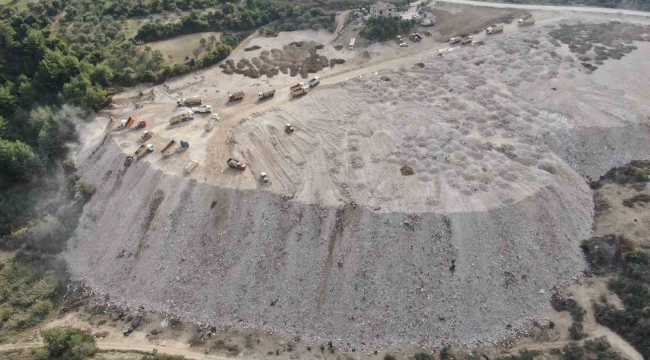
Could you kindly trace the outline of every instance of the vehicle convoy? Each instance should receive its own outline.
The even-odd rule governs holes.
[[[489,34],[493,34],[502,33],[504,29],[503,26],[500,26],[495,25],[488,27],[486,30],[486,34],[491,35]]]
[[[139,159],[140,159],[146,155],[151,152],[153,152],[154,148],[153,144],[149,144],[145,145],[141,145],[136,151],[135,154],[138,160]]]
[[[349,46],[349,50],[354,50],[355,45],[356,41],[356,38],[352,38],[350,41]]]
[[[164,158],[165,158],[173,154],[181,152],[187,150],[189,147],[189,143],[185,141],[181,140],[180,143],[175,140],[176,139],[172,139],[161,151],[162,154]]]
[[[259,100],[263,100],[274,97],[275,91],[275,89],[272,89],[267,91],[261,92],[258,94],[258,98]]]
[[[177,105],[180,106],[197,106],[202,104],[202,101],[200,97],[196,96],[197,97],[183,98],[178,98],[177,101]]]
[[[194,113],[190,110],[186,110],[188,111],[183,111],[183,112],[173,116],[170,120],[170,124],[173,125],[194,119]]]
[[[211,105],[203,105],[201,106],[195,107],[191,109],[193,112],[197,113],[210,113],[212,112],[212,108]]]
[[[227,165],[232,168],[240,170],[245,170],[247,166],[246,164],[238,160],[231,158],[230,157],[227,161]]]
[[[320,77],[316,76],[318,77],[315,77],[308,82],[309,87],[313,87],[317,86],[320,82]]]
[[[133,128],[136,130],[146,127],[147,123],[145,121],[141,121]]]
[[[211,131],[213,127],[214,127],[217,121],[219,121],[219,115],[217,114],[212,114],[210,118],[204,127],[205,131],[207,132]]]
[[[143,142],[148,140],[153,137],[154,133],[150,131],[144,131],[144,132],[140,139]]]
[[[535,19],[531,17],[529,17],[527,18],[518,20],[518,25],[521,26],[530,26],[535,24]]]
[[[238,91],[240,92],[230,93],[228,94],[229,102],[238,101],[243,99],[245,94],[244,93],[243,91]]]

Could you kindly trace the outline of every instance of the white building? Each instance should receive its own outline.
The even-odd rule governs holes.
[[[380,2],[375,3],[377,4],[371,5],[370,10],[370,15],[373,17],[392,17],[397,15],[396,7],[392,4]]]

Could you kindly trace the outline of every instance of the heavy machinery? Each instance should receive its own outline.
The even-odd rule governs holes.
[[[462,38],[460,37],[453,37],[449,39],[449,44],[453,44],[458,43],[460,42]]]
[[[460,41],[461,45],[464,45],[472,42],[473,40],[474,39],[470,36],[469,36],[462,38]]]
[[[189,147],[189,143],[185,141],[181,140],[180,143],[175,140],[176,139],[172,139],[161,151],[162,154],[164,158],[165,158],[173,154],[181,152],[187,150]]]
[[[238,160],[231,158],[230,157],[227,161],[227,165],[232,168],[240,170],[245,170],[247,166],[246,164]]]
[[[293,133],[295,130],[291,124],[289,123],[288,122],[285,126],[285,132],[289,134]]]
[[[186,174],[188,174],[192,172],[198,165],[198,161],[194,160],[192,160],[186,164],[183,169]]]
[[[292,97],[297,97],[302,96],[306,94],[307,94],[308,90],[307,89],[309,88],[304,88],[304,87],[302,88],[298,88],[300,89],[291,92]]]
[[[244,93],[243,91],[238,91],[240,92],[230,93],[228,94],[229,102],[238,101],[243,99],[245,94]]]
[[[490,35],[493,34],[502,33],[504,29],[503,26],[500,26],[494,25],[486,28],[486,34]]]
[[[412,35],[411,33],[410,40],[414,42],[418,42],[422,40],[422,38],[419,34],[413,33]]]
[[[154,147],[153,144],[148,144],[146,145],[142,145],[136,150],[135,155],[138,158],[136,159],[140,159],[149,153],[154,151]]]
[[[220,119],[218,114],[212,114],[210,118],[204,127],[205,131],[207,132],[211,131],[214,126],[216,123]]]
[[[430,36],[433,34],[428,30],[424,30],[423,32],[425,36]]]
[[[275,88],[264,92],[260,92],[258,95],[258,99],[260,100],[263,100],[274,97],[275,92]]]
[[[270,180],[267,175],[266,172],[261,172],[260,177],[260,181],[262,184],[266,184],[270,182]]]
[[[396,41],[398,45],[404,42],[403,41],[403,40],[401,35],[398,35],[396,39]]]
[[[318,77],[315,77],[308,82],[309,87],[313,87],[317,86],[320,82],[320,77],[316,76]]]
[[[134,130],[142,129],[142,128],[146,127],[147,123],[144,121],[140,121],[134,128]]]
[[[309,88],[309,85],[303,82],[301,82],[297,84],[290,87],[290,91],[292,92],[298,90],[302,88],[306,90]]]
[[[125,119],[121,120],[120,121],[120,125],[114,128],[113,131],[119,131],[125,129],[128,121]]]
[[[125,126],[126,129],[128,130],[132,127],[136,120],[135,117],[129,117]]]
[[[535,24],[535,19],[531,17],[529,17],[527,18],[518,20],[518,25],[521,26],[531,26]]]
[[[140,139],[143,143],[144,142],[152,138],[154,134],[153,132],[149,131],[144,131],[144,132]]]
[[[212,108],[211,105],[200,105],[202,106],[195,107],[191,109],[193,112],[204,113],[210,113],[212,112]]]
[[[185,98],[178,98],[177,101],[177,105],[180,106],[197,106],[202,104],[202,101],[200,97],[196,96],[195,97]]]
[[[190,110],[186,110],[188,111],[183,111],[183,112],[173,116],[170,120],[170,124],[173,125],[194,119],[194,113]]]
[[[127,336],[131,333],[136,329],[138,328],[142,321],[142,316],[139,316],[134,319],[129,328],[123,331],[123,335],[126,336]]]

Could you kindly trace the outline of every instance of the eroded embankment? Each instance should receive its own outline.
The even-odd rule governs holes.
[[[407,343],[436,346],[449,341],[495,340],[522,324],[548,309],[547,295],[553,286],[578,274],[584,265],[577,240],[589,236],[593,205],[587,185],[567,186],[561,173],[553,184],[542,188],[535,196],[485,212],[439,214],[379,212],[353,205],[330,206],[308,205],[265,191],[239,191],[211,186],[164,174],[142,161],[131,165],[124,174],[122,150],[109,140],[82,168],[83,176],[97,185],[97,192],[88,205],[67,256],[72,272],[115,303],[180,314],[184,319],[219,325],[262,328],[315,340],[327,339],[344,346],[360,347]]]

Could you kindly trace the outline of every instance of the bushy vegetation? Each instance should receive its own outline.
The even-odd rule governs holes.
[[[29,255],[20,251],[15,257],[0,259],[0,335],[22,330],[37,324],[48,316],[57,302],[63,290],[66,279],[65,266],[61,261],[48,256],[38,255]]]
[[[593,340],[585,340],[582,345],[575,342],[571,342],[561,349],[556,349],[549,351],[549,355],[537,350],[521,350],[518,355],[497,358],[501,360],[524,360],[547,359],[580,360],[621,360],[621,356],[612,349],[610,344],[604,336]]]
[[[33,353],[34,358],[38,360],[56,359],[75,360],[85,360],[92,357],[97,351],[94,337],[92,335],[85,333],[79,329],[66,327],[54,328],[41,331],[41,335],[45,345],[43,348],[35,349]]]
[[[141,359],[142,360],[185,360],[185,357],[181,356],[177,356],[157,353],[153,355],[143,355]]]
[[[366,25],[359,30],[359,35],[364,38],[372,40],[376,40],[383,41],[396,38],[397,34],[408,34],[415,24],[415,20],[405,20],[399,17],[377,17],[368,19]]]

